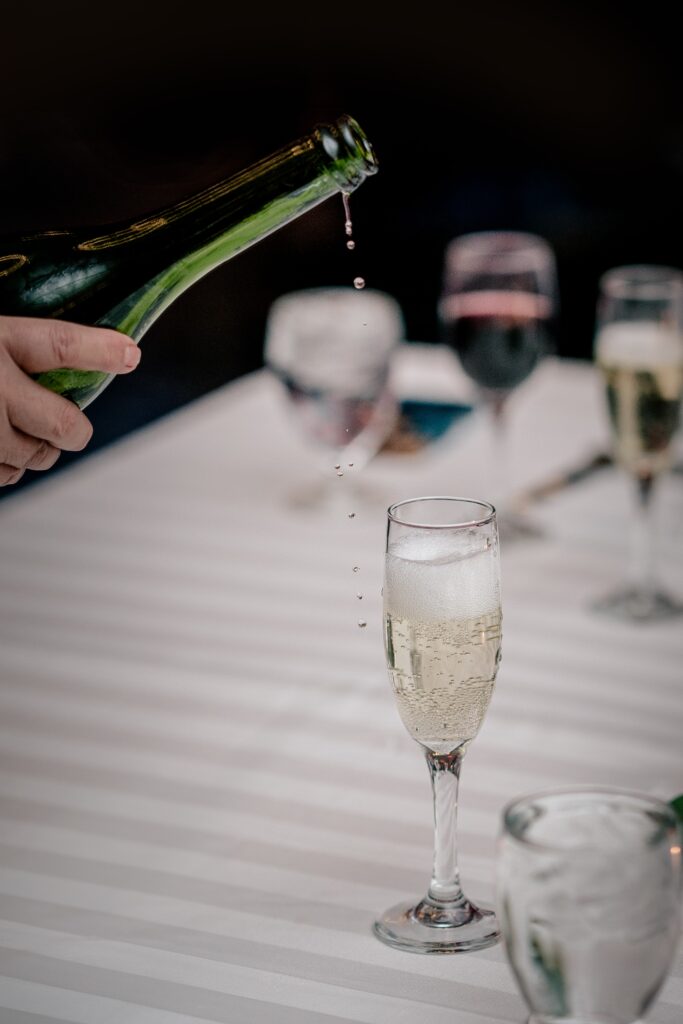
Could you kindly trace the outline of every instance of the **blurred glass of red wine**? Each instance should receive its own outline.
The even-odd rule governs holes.
[[[481,289],[446,296],[441,304],[441,322],[444,341],[458,356],[465,372],[482,389],[506,392],[515,388],[530,375],[542,358],[552,350],[552,341],[550,325],[553,309],[550,297],[532,292]]]

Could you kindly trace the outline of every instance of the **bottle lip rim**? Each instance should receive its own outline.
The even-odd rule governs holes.
[[[369,176],[377,172],[378,162],[373,146],[356,120],[346,113],[331,123],[316,125],[315,133],[326,155],[332,163],[329,170],[342,190],[347,192],[353,190]]]

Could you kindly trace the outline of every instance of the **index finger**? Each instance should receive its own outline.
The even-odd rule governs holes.
[[[25,317],[0,317],[0,338],[16,363],[29,375],[59,368],[71,368],[118,373],[130,372],[140,361],[140,349],[128,336],[110,328],[85,326],[67,321]]]

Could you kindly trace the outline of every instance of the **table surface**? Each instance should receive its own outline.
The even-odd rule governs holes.
[[[205,1021],[256,1024],[424,1024],[487,1024],[525,1021],[525,1011],[501,947],[459,956],[423,957],[386,948],[370,933],[374,915],[400,899],[424,894],[432,862],[432,821],[428,774],[418,747],[405,732],[394,707],[383,661],[380,598],[386,506],[393,500],[428,493],[485,494],[490,465],[486,419],[476,410],[418,454],[382,454],[363,471],[347,468],[329,509],[296,508],[292,497],[317,470],[268,371],[259,370],[2,502],[0,513],[0,1020],[4,1024],[188,1024]],[[543,536],[503,547],[504,654],[489,717],[464,761],[459,824],[461,870],[466,891],[485,902],[494,896],[495,849],[501,809],[511,797],[542,788],[589,783],[635,788],[668,798],[683,790],[682,623],[628,626],[595,615],[589,602],[620,579],[625,562],[629,506],[626,482],[606,468],[532,508]],[[508,428],[511,477],[518,490],[543,481],[606,447],[608,434],[599,383],[590,365],[548,359],[512,398]],[[396,386],[403,395],[467,399],[467,386],[451,357],[436,346],[406,345],[396,366]],[[661,575],[683,592],[683,479],[672,476],[661,485],[656,507]],[[680,1024],[683,1008],[683,960],[680,953],[649,1021]]]

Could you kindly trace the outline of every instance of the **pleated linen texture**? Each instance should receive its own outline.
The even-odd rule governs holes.
[[[397,900],[424,894],[432,863],[432,814],[427,769],[394,708],[382,651],[381,594],[386,505],[426,493],[488,496],[491,462],[486,418],[476,410],[419,454],[382,454],[365,469],[322,463],[334,492],[325,509],[299,508],[293,497],[317,475],[316,457],[297,432],[276,381],[259,370],[1,503],[0,521],[0,1024],[349,1024],[495,1024],[524,1021],[525,1009],[501,947],[459,956],[421,957],[386,948],[370,933],[374,917]],[[615,469],[606,469],[530,509],[544,536],[503,547],[503,659],[491,708],[463,766],[459,823],[461,872],[467,892],[486,902],[494,898],[496,840],[502,807],[516,795],[548,787],[592,783],[634,788],[668,798],[683,790],[683,628],[682,621],[637,627],[611,622],[590,610],[590,601],[619,581],[626,566],[629,490]],[[575,465],[609,443],[600,384],[592,365],[549,359],[513,397],[509,424],[510,477],[520,491]],[[407,345],[396,362],[395,386],[402,395],[467,400],[469,393],[453,359],[440,347]],[[656,509],[661,576],[683,593],[683,479],[671,475],[661,486]],[[679,1024],[683,1016],[682,951],[648,1021]]]

